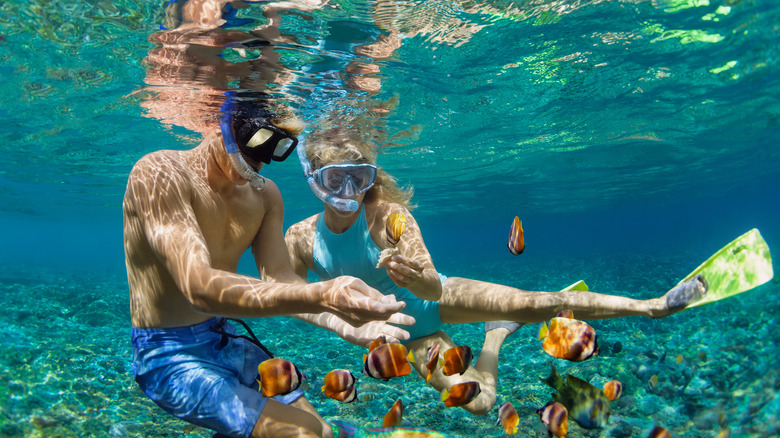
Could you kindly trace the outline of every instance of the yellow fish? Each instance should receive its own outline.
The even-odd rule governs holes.
[[[466,346],[458,346],[449,349],[443,353],[442,372],[445,376],[448,376],[458,374],[462,375],[468,368],[472,359],[472,351],[470,347]]]
[[[539,333],[539,339],[543,339],[543,349],[551,356],[575,362],[583,361],[599,353],[596,332],[591,326],[584,322],[569,318],[563,317],[555,317],[550,321],[549,330],[546,323],[543,323]]]
[[[442,399],[446,407],[462,406],[468,403],[478,396],[481,391],[480,386],[478,382],[471,381],[458,384],[452,386],[449,390],[445,388],[442,392]]]
[[[390,378],[408,375],[411,371],[411,366],[409,362],[411,358],[411,352],[407,353],[406,347],[399,343],[384,343],[370,350],[368,355],[364,355],[364,362],[363,373],[373,378],[381,380],[389,380]]]
[[[356,380],[353,374],[347,370],[343,369],[335,369],[326,374],[324,380],[324,384],[321,388],[325,395],[336,400],[348,403],[354,401],[357,397],[357,393],[355,385]]]
[[[388,242],[392,245],[396,245],[399,241],[403,233],[406,229],[407,223],[405,216],[401,214],[397,213],[391,213],[388,217],[386,223],[386,238]]]
[[[622,387],[622,383],[616,380],[613,380],[605,383],[603,390],[606,396],[612,401],[616,401],[622,394],[623,389]]]
[[[507,246],[509,251],[514,255],[518,255],[523,252],[525,247],[523,230],[522,223],[516,215],[510,230],[508,245]]]
[[[559,438],[562,438],[566,436],[568,428],[568,413],[567,409],[563,404],[556,402],[552,402],[537,411],[541,420],[548,427],[548,433],[550,437],[555,436]]]
[[[501,424],[505,431],[507,435],[514,434],[518,432],[519,419],[519,415],[514,407],[510,402],[505,402],[499,409],[498,420],[496,424]]]
[[[302,379],[302,375],[298,370],[293,363],[284,359],[276,358],[272,358],[261,363],[258,367],[258,371],[260,378],[258,382],[263,396],[270,397],[291,392],[299,387]]]
[[[384,417],[383,420],[382,427],[395,427],[400,426],[404,410],[404,407],[401,399],[398,399]]]

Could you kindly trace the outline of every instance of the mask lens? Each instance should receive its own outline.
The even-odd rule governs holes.
[[[282,138],[277,144],[274,153],[274,157],[276,158],[285,157],[288,152],[295,142],[290,138]]]
[[[376,168],[370,164],[350,165],[339,165],[327,166],[319,170],[319,178],[321,186],[333,194],[338,196],[343,194],[347,187],[347,183],[352,184],[353,188],[359,193],[363,193],[372,187],[376,180]]]
[[[275,133],[269,129],[261,128],[254,134],[252,138],[248,141],[246,147],[253,148],[264,145]]]

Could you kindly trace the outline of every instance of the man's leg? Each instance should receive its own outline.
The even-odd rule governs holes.
[[[268,400],[252,432],[251,436],[255,438],[264,437],[273,438],[278,437],[282,438],[303,437],[332,438],[332,432],[330,427],[318,414],[305,397],[300,397],[289,405],[277,401],[272,399]]]

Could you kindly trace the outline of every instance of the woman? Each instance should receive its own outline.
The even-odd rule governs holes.
[[[414,317],[417,323],[408,327],[409,337],[405,344],[417,359],[413,365],[420,375],[427,376],[425,359],[428,347],[439,341],[441,353],[456,345],[440,327],[442,323],[453,324],[485,322],[486,338],[478,361],[462,375],[445,376],[438,369],[428,382],[439,391],[461,382],[477,381],[481,388],[480,395],[462,407],[473,414],[484,415],[495,405],[499,350],[504,340],[522,324],[548,320],[564,309],[572,310],[578,319],[599,319],[637,315],[656,317],[666,316],[682,309],[706,290],[706,285],[698,282],[671,291],[661,298],[642,300],[579,291],[559,292],[531,292],[497,284],[457,277],[445,277],[437,273],[416,221],[409,211],[411,190],[401,190],[391,176],[375,165],[377,152],[354,128],[333,128],[312,133],[307,138],[307,148],[299,152],[312,189],[324,202],[324,211],[291,226],[285,236],[295,272],[305,279],[308,271],[313,271],[323,280],[341,275],[350,275],[360,278],[386,295],[394,294],[397,300],[407,302],[402,312]],[[334,331],[342,338],[365,347],[380,334],[402,339],[393,327],[378,321],[355,329],[323,314],[319,325]],[[392,256],[383,268],[376,268],[382,250],[393,247],[386,237],[386,220],[391,213],[404,214],[408,227],[397,244],[398,254]]]

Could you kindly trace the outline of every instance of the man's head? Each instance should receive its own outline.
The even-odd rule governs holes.
[[[256,100],[240,100],[235,103],[235,108],[231,117],[231,126],[236,146],[246,161],[256,170],[260,167],[260,163],[270,164],[271,161],[284,161],[296,147],[298,141],[296,136],[303,130],[302,123],[294,118],[280,118],[270,111],[264,101]]]

